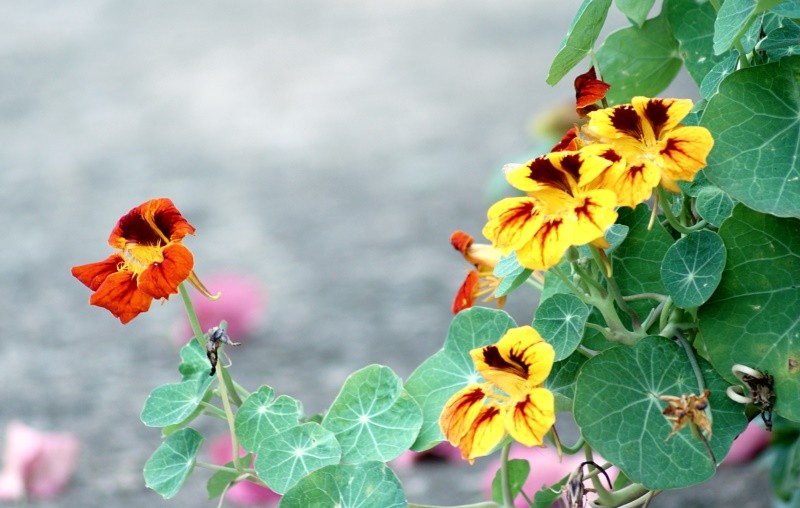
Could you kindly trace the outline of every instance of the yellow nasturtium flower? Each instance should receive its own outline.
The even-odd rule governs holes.
[[[506,198],[492,205],[487,213],[488,221],[482,232],[499,249],[505,254],[515,251],[520,264],[534,270],[545,270],[558,263],[569,246],[596,242],[605,247],[604,232],[618,218],[615,209],[618,203],[613,190],[598,188],[598,177],[613,163],[606,158],[584,151],[553,152],[507,170],[506,177],[512,186],[527,193],[527,196]]]
[[[555,422],[554,398],[552,393],[542,386],[552,367],[555,355],[553,348],[530,325],[509,330],[496,344],[472,350],[470,354],[477,369],[487,382],[469,385],[452,396],[446,404],[440,417],[440,427],[450,443],[460,448],[462,457],[471,461],[478,457],[487,455],[508,435],[523,445],[530,446],[542,445],[543,438]]]
[[[679,123],[694,107],[690,99],[669,99],[634,97],[631,103],[598,110],[588,113],[589,122],[581,130],[582,135],[597,146],[589,145],[583,149],[606,158],[613,163],[601,177],[598,185],[612,190],[617,194],[619,205],[633,207],[649,198],[653,190],[659,183],[670,192],[679,192],[678,180],[693,181],[696,173],[706,165],[706,158],[713,146],[713,138],[706,128],[695,126],[684,126]]]

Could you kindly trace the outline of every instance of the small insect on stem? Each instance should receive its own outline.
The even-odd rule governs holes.
[[[585,488],[583,484],[585,479],[584,470],[584,466],[591,465],[604,475],[608,483],[610,491],[613,489],[611,480],[604,468],[600,466],[593,461],[585,461],[580,464],[578,468],[570,474],[566,483],[562,489],[564,496],[563,500],[567,508],[583,508],[585,505],[585,497],[587,492],[594,492],[594,490]]]
[[[208,338],[206,344],[207,356],[211,364],[210,376],[213,376],[216,372],[216,368],[218,361],[218,350],[221,344],[227,344],[233,346],[237,346],[241,343],[233,342],[227,334],[224,327],[217,326],[210,328],[207,334]]]

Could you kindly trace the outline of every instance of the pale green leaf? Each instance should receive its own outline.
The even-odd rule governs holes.
[[[377,365],[371,365],[351,374],[345,382],[322,422],[324,428],[334,433],[342,448],[342,462],[359,463],[375,460],[386,462],[397,457],[407,450],[416,440],[423,421],[422,409],[404,389],[400,378],[388,367]]]
[[[640,27],[645,21],[656,0],[615,0],[617,7],[630,21]]]
[[[694,0],[667,0],[665,7],[673,35],[678,40],[681,54],[688,72],[697,85],[701,84],[712,68],[725,58],[727,54],[719,55],[713,54],[713,37],[716,12],[710,2],[698,2]]]
[[[502,279],[497,288],[494,294],[495,299],[506,295],[521,285],[528,279],[533,270],[524,267],[519,264],[516,254],[513,251],[510,255],[501,257],[494,269],[493,274]]]
[[[153,427],[163,427],[182,422],[191,415],[202,401],[210,385],[215,378],[206,375],[190,378],[186,381],[159,386],[150,393],[145,403],[140,416],[141,420],[145,425]]]
[[[756,0],[726,0],[722,5],[717,15],[714,27],[714,54],[719,55],[732,48],[735,44],[746,32],[755,18]]]
[[[566,35],[562,41],[558,52],[551,65],[546,81],[551,86],[556,84],[573,68],[589,54],[593,47],[605,22],[606,17],[611,4],[611,0],[584,0],[576,14]]]
[[[284,493],[304,477],[325,466],[339,463],[341,456],[341,448],[334,434],[316,423],[311,422],[287,429],[263,441],[258,449],[255,464],[255,469],[259,477],[274,491],[280,494]]]
[[[407,504],[401,484],[395,475],[385,464],[378,462],[369,462],[356,465],[330,465],[316,471],[301,480],[282,497],[279,508],[365,508],[370,507],[393,508],[407,508]]]
[[[302,415],[302,406],[300,402],[284,394],[274,400],[274,392],[271,387],[264,385],[254,392],[245,400],[235,416],[235,430],[241,445],[246,451],[255,452],[263,440],[277,433],[297,425]]]
[[[165,499],[169,499],[176,495],[194,468],[198,451],[203,440],[202,435],[193,429],[187,428],[173,433],[158,447],[145,464],[143,472],[146,486],[160,494]]]
[[[571,355],[581,342],[586,321],[590,311],[589,307],[573,294],[557,294],[542,301],[536,311],[533,326],[546,341],[552,345],[556,353],[555,360],[559,361]]]
[[[412,448],[416,451],[424,451],[445,439],[439,427],[439,418],[447,400],[457,392],[468,385],[478,381],[480,377],[469,354],[470,350],[495,343],[510,329],[516,327],[516,323],[507,313],[497,310],[475,307],[463,311],[456,315],[451,323],[443,348],[423,362],[411,375],[405,385],[406,390],[417,402],[422,409],[423,423],[419,435]]]

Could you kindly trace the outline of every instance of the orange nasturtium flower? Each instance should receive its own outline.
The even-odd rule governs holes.
[[[451,243],[455,249],[459,251],[469,263],[474,265],[475,269],[469,271],[464,281],[457,292],[452,305],[452,311],[455,315],[462,310],[472,307],[479,298],[485,296],[484,302],[496,300],[498,308],[502,308],[505,302],[505,296],[495,299],[493,295],[501,279],[493,275],[493,270],[501,255],[499,251],[490,245],[486,244],[475,244],[472,236],[462,231],[455,231],[451,236]]]
[[[532,270],[545,270],[558,263],[568,248],[593,242],[602,247],[607,245],[604,239],[604,232],[617,218],[616,210],[617,200],[614,191],[597,187],[598,176],[612,164],[608,159],[579,150],[573,151],[552,152],[521,165],[513,166],[506,170],[506,178],[512,186],[527,193],[527,196],[506,198],[492,205],[487,212],[488,221],[482,232],[499,249],[505,254],[515,251],[520,264]]]
[[[539,446],[555,421],[554,395],[542,385],[552,369],[555,354],[552,346],[543,340],[535,329],[529,326],[510,329],[496,344],[472,350],[470,354],[477,369],[487,382],[469,385],[452,396],[445,405],[439,421],[441,430],[451,444],[460,448],[462,457],[471,461],[478,457],[487,455],[508,435],[525,446]]]
[[[684,126],[679,123],[693,109],[692,101],[688,99],[667,99],[634,97],[631,103],[595,111],[588,113],[589,121],[582,129],[582,134],[595,144],[608,145],[594,147],[598,153],[614,163],[603,176],[601,185],[615,191],[620,205],[633,207],[649,198],[653,190],[659,183],[670,192],[679,192],[678,180],[693,181],[696,173],[706,165],[706,158],[713,146],[713,138],[706,128],[695,126]]]
[[[153,299],[168,299],[171,294],[177,293],[179,284],[188,279],[199,291],[210,298],[214,298],[202,284],[193,272],[193,255],[180,241],[187,235],[194,235],[195,229],[177,210],[169,198],[151,199],[134,208],[118,221],[108,240],[111,246],[119,250],[103,261],[72,267],[72,275],[94,292],[90,298],[90,304],[106,308],[125,325],[139,314],[148,310]]]

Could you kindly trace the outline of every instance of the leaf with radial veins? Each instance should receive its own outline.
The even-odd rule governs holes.
[[[713,37],[716,12],[710,2],[698,2],[694,0],[669,0],[664,4],[673,35],[679,42],[679,46],[687,71],[698,86],[713,67],[725,58],[727,54],[719,55],[713,55]]]
[[[187,428],[173,433],[158,447],[145,464],[143,472],[146,486],[156,491],[165,499],[170,499],[176,495],[194,468],[197,455],[203,440],[203,436],[193,429]]]
[[[702,441],[694,436],[688,425],[667,440],[673,426],[662,413],[667,404],[658,397],[701,393],[697,380],[683,349],[672,340],[661,337],[646,337],[634,346],[618,346],[600,353],[584,364],[578,377],[575,395],[574,416],[583,436],[596,452],[615,465],[630,479],[652,490],[679,488],[700,483],[714,475],[716,467]],[[728,398],[725,391],[729,385],[704,359],[698,358],[705,384],[710,391],[709,404],[713,422],[713,437],[707,442],[720,461],[727,453],[734,439],[747,425],[742,406]]]
[[[207,375],[192,378],[178,383],[165,384],[154,389],[146,400],[140,416],[141,421],[147,426],[156,427],[163,427],[181,422],[191,415],[203,400],[207,389],[215,378]]]
[[[556,56],[551,64],[546,81],[551,86],[557,84],[566,74],[586,57],[593,48],[596,41],[604,24],[611,4],[611,0],[584,0],[576,14],[563,40]]]
[[[582,354],[576,353],[561,361],[555,362],[549,375],[543,386],[553,393],[555,401],[556,412],[570,412],[572,411],[576,380],[581,368],[588,358]]]
[[[756,0],[726,0],[722,5],[717,15],[714,27],[713,47],[715,55],[719,55],[728,50],[742,37],[749,27],[756,8]]]
[[[590,311],[589,307],[577,297],[571,294],[556,294],[540,303],[536,311],[533,326],[546,341],[552,345],[556,353],[554,361],[559,361],[571,355],[580,344],[584,331],[584,327]]]
[[[368,462],[356,465],[343,464],[327,466],[302,479],[284,495],[280,503],[280,508],[307,508],[311,507],[330,508],[365,508],[370,507],[393,508],[408,508],[402,486],[396,476],[385,464],[378,462]]]
[[[300,402],[284,394],[274,400],[274,391],[270,386],[263,385],[245,400],[235,416],[235,430],[241,445],[246,451],[255,452],[263,440],[277,433],[297,425],[302,415],[302,406]]]
[[[334,433],[342,448],[342,461],[348,463],[359,463],[374,460],[386,462],[399,456],[411,446],[417,438],[423,419],[420,407],[404,388],[400,379],[390,368],[379,365],[371,365],[351,374],[345,382],[322,422],[324,428]]]
[[[310,422],[283,431],[262,442],[258,449],[255,464],[255,469],[259,477],[264,480],[271,489],[280,494],[284,493],[304,477],[325,466],[339,463],[341,456],[341,448],[334,434],[316,423]]]
[[[605,98],[611,104],[628,103],[633,96],[643,95],[649,97],[655,97],[670,84],[682,66],[682,61],[678,54],[678,44],[672,35],[666,16],[662,14],[645,22],[641,28],[633,26],[619,30],[609,35],[597,52],[597,61],[602,72],[603,80],[612,86]]]
[[[423,362],[410,376],[405,385],[406,389],[422,408],[423,422],[419,435],[412,448],[415,452],[431,448],[445,438],[439,427],[439,418],[447,400],[459,390],[481,379],[469,354],[470,350],[495,343],[510,329],[517,326],[513,319],[504,311],[475,307],[463,311],[456,315],[452,321],[443,348]]]
[[[675,305],[685,309],[699,306],[707,300],[718,286],[725,263],[726,255],[725,246],[718,234],[708,230],[700,230],[680,239],[668,249],[661,267],[661,276],[665,286]]]
[[[708,157],[708,165],[704,172],[707,178],[733,198],[756,210],[784,217],[800,217],[800,102],[800,82],[797,77],[800,72],[800,56],[782,59],[778,62],[738,70],[723,80],[716,95],[709,100],[701,122],[712,134],[716,143]]]
[[[800,342],[800,220],[775,217],[759,213],[738,204],[731,218],[725,221],[719,231],[728,251],[727,261],[720,285],[709,301],[698,310],[700,328],[710,360],[721,374],[732,383],[738,382],[731,372],[733,364],[742,364],[769,374],[774,378],[775,412],[793,421],[800,421]]]

